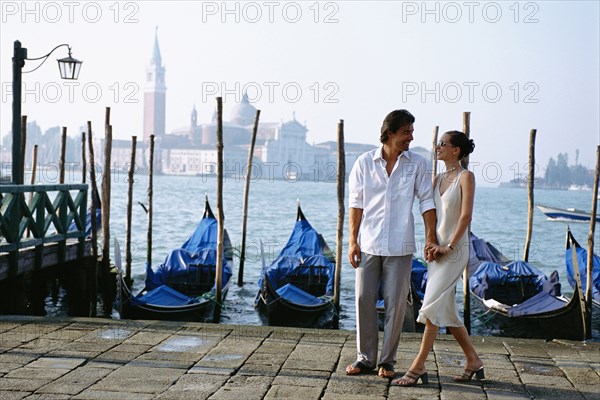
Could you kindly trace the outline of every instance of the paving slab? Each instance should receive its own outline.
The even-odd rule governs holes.
[[[486,379],[462,384],[453,382],[452,377],[461,373],[465,363],[462,351],[451,335],[440,333],[427,361],[429,384],[408,388],[391,385],[390,380],[378,378],[376,371],[358,376],[346,376],[345,367],[356,359],[355,331],[297,329],[286,327],[249,326],[153,321],[120,321],[98,318],[52,318],[0,316],[0,400],[52,400],[157,399],[167,400],[272,399],[376,400],[381,399],[443,400],[568,399],[600,399],[600,342],[551,341],[494,337],[473,337],[472,341],[484,361]],[[403,333],[394,370],[398,378],[409,367],[420,346],[421,334]]]
[[[31,392],[24,392],[15,390],[15,391],[11,390],[9,391],[1,390],[0,388],[0,399],[5,400],[20,400],[26,397],[31,395]]]

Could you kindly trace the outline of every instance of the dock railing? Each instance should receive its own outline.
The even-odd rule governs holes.
[[[0,189],[0,252],[0,256],[8,256],[8,271],[0,267],[0,281],[5,279],[14,277],[22,272],[19,263],[19,250],[27,248],[35,247],[36,256],[33,266],[26,267],[37,269],[44,267],[44,245],[54,243],[58,246],[56,260],[60,265],[66,261],[67,239],[77,239],[77,259],[84,258],[85,252],[88,184],[17,185],[11,184],[1,184]],[[26,198],[30,199],[28,205]],[[29,230],[30,235],[26,234]]]

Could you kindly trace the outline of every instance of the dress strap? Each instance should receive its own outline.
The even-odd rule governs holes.
[[[462,169],[456,176],[451,185],[452,186],[460,186],[460,180],[462,175],[466,170],[467,169]]]
[[[457,176],[457,181],[460,181],[460,179],[463,173],[467,171],[467,169],[462,169],[462,170]]]

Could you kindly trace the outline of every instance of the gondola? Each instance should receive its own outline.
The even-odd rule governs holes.
[[[568,282],[573,287],[575,287],[575,278],[572,257],[571,242],[576,250],[577,262],[579,267],[582,291],[586,294],[587,286],[587,257],[588,253],[586,249],[582,248],[573,236],[569,228],[567,226],[567,235],[565,257]],[[592,304],[594,308],[592,314],[597,316],[600,311],[600,257],[594,253],[592,260],[593,267],[592,270]]]
[[[515,337],[553,339],[584,340],[586,335],[585,326],[584,311],[581,300],[581,287],[579,281],[575,282],[574,296],[570,300],[561,294],[557,270],[548,277],[541,271],[524,261],[513,261],[507,264],[486,261],[481,263],[470,279],[470,293],[486,311],[492,314],[494,320],[503,335]]]
[[[493,245],[485,240],[478,237],[470,231],[470,246],[469,269],[470,278],[483,262],[493,262],[499,264],[508,264],[511,260]]]
[[[298,204],[296,221],[290,238],[275,260],[267,266],[262,253],[263,267],[258,284],[259,289],[255,299],[255,306],[263,323],[270,325],[283,325],[287,326],[329,328],[333,326],[334,308],[332,300],[334,283],[335,259],[332,252],[323,238],[308,222]]]
[[[217,221],[206,199],[204,215],[195,230],[182,247],[171,251],[162,264],[155,268],[147,264],[145,286],[137,295],[132,296],[123,280],[121,271],[121,318],[196,321],[212,321],[215,304],[216,283],[217,227]],[[222,301],[226,296],[231,282],[233,259],[231,242],[225,229],[222,283]]]
[[[403,332],[423,332],[424,325],[417,323],[416,320],[423,300],[428,278],[426,261],[413,257],[412,261],[411,280],[411,289],[408,300],[403,327]],[[469,270],[471,275],[478,268],[480,264],[486,261],[491,261],[501,263],[506,263],[510,261],[507,257],[502,254],[496,247],[470,232],[470,239],[471,243],[470,248]],[[377,303],[377,308],[379,319],[379,329],[383,330],[385,310],[382,294],[380,291]]]

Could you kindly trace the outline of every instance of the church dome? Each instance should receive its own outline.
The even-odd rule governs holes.
[[[230,122],[243,126],[253,125],[254,121],[256,112],[256,108],[250,104],[246,93],[244,93],[241,103],[234,106],[231,112],[230,118]]]

